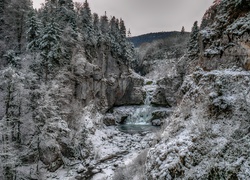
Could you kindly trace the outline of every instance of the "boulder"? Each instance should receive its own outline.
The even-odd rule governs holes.
[[[172,112],[171,110],[156,110],[152,112],[152,119],[163,119],[169,116]]]
[[[151,100],[151,103],[155,105],[161,106],[165,106],[169,107],[170,106],[166,99],[165,91],[166,90],[162,88],[158,88],[154,93]]]
[[[114,115],[110,114],[108,114],[104,117],[103,122],[106,126],[111,126],[116,125],[116,117],[115,119]]]
[[[152,121],[152,125],[155,126],[161,126],[162,123],[160,119],[155,119],[153,120]]]

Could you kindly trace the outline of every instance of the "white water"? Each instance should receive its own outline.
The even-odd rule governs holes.
[[[147,79],[144,81],[144,85],[143,89],[146,93],[145,102],[144,100],[144,105],[138,107],[133,114],[128,117],[126,121],[126,124],[143,125],[151,125],[150,119],[151,121],[152,117],[152,113],[153,109],[151,104],[151,100],[155,90],[156,90],[157,86],[155,82]]]

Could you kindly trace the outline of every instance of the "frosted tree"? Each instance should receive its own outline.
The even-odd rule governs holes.
[[[126,29],[124,21],[121,19],[120,20],[120,25],[119,23],[120,29],[120,33],[122,38],[126,38]]]
[[[18,159],[17,149],[15,149],[15,146],[20,145],[21,141],[21,123],[22,107],[22,103],[24,99],[24,82],[23,82],[25,78],[23,74],[19,72],[14,67],[10,66],[0,72],[0,86],[2,96],[4,96],[4,101],[0,102],[3,106],[5,111],[1,120],[0,125],[0,158],[2,171],[0,177],[2,179],[16,179],[15,174],[15,169],[19,162]]]
[[[106,11],[104,16],[101,16],[100,23],[100,29],[103,35],[106,37],[108,36],[109,28],[109,21],[106,13]]]
[[[20,58],[15,51],[11,50],[10,50],[5,53],[7,54],[4,54],[4,56],[8,64],[9,65],[16,68],[20,68],[21,64],[20,62],[21,60]]]
[[[75,32],[77,27],[76,22],[76,14],[74,10],[74,5],[72,0],[61,0],[58,2],[59,4],[57,15],[58,22],[63,29],[69,25]]]
[[[23,81],[25,78],[23,74],[19,72],[19,74],[16,69],[10,66],[6,69],[2,71],[1,72],[1,85],[5,90],[5,114],[4,119],[6,120],[6,124],[10,129],[10,133],[8,134],[9,138],[8,139],[13,141],[17,141],[20,142],[20,126],[21,106],[23,97],[22,97],[24,86]]]
[[[16,51],[17,50],[20,54],[24,48],[25,41],[26,37],[25,39],[26,25],[25,27],[26,22],[26,18],[29,11],[32,10],[32,2],[29,0],[11,0],[6,8],[5,15],[5,22],[8,26],[10,28],[8,32],[9,32],[9,38],[13,38],[8,40],[12,41],[13,45],[9,45],[12,46],[14,45]],[[12,49],[14,49],[13,46]]]
[[[93,16],[93,27],[96,32],[100,30],[100,22],[98,14],[94,13]]]
[[[117,19],[113,16],[110,21],[110,28],[109,35],[111,43],[111,52],[113,55],[117,55],[121,54],[121,44],[120,46],[121,36],[119,30],[119,20]]]
[[[36,17],[34,13],[31,13],[28,19],[27,24],[28,29],[27,30],[27,49],[34,50],[35,50],[39,47],[38,40],[40,36],[41,31],[40,27],[41,29],[41,24],[37,18]]]
[[[190,58],[193,58],[198,56],[199,50],[199,30],[198,23],[199,22],[195,21],[193,26],[192,29],[189,42],[188,47],[188,54]]]
[[[59,60],[62,54],[60,42],[60,36],[61,32],[59,28],[59,25],[52,20],[45,28],[41,35],[41,37],[39,40],[39,48],[41,51],[41,55],[43,59],[42,66],[42,67],[44,70],[45,78],[45,82],[47,82],[48,78],[48,74],[52,72],[55,67],[55,66],[59,66],[61,63]]]
[[[89,31],[90,29],[91,27],[92,29],[92,17],[91,10],[89,6],[89,2],[88,4],[87,0],[85,0],[84,5],[83,3],[83,7],[81,11],[81,15],[83,30],[85,31]]]

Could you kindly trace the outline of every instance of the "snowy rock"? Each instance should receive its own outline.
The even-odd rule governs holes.
[[[171,110],[167,109],[159,109],[161,110],[156,110],[152,112],[152,119],[163,119],[169,116],[171,116],[169,115],[173,112]]]
[[[249,158],[245,155],[250,153],[249,148],[249,110],[248,100],[250,89],[249,87],[250,73],[246,71],[236,71],[229,69],[219,71],[219,70],[208,72],[200,72],[198,82],[196,75],[187,76],[183,85],[186,89],[182,100],[175,112],[179,116],[170,116],[170,122],[163,132],[160,142],[149,150],[146,165],[146,174],[149,179],[172,179],[176,178],[183,179],[207,179],[211,178],[216,179],[221,179],[230,178],[235,179],[243,177],[249,179],[249,172],[245,169],[245,165],[250,163]]]
[[[152,121],[152,125],[155,126],[161,126],[162,123],[160,119],[155,119],[153,120]]]
[[[110,114],[106,114],[106,115],[103,120],[103,123],[107,126],[117,125],[116,124],[116,117],[115,119],[114,115]]]

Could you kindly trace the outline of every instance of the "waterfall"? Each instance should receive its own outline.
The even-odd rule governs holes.
[[[151,104],[151,100],[155,90],[157,86],[155,82],[147,79],[144,82],[143,90],[145,91],[146,95],[144,102],[144,105],[138,107],[133,114],[128,117],[126,121],[126,124],[145,125],[151,125],[150,119],[151,121],[152,117],[152,113],[153,109]]]

